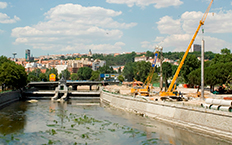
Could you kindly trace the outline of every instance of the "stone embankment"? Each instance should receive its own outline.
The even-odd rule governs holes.
[[[115,93],[109,92],[110,88],[106,88],[107,91],[103,89],[100,97],[101,101],[113,107],[117,108],[136,113],[143,116],[147,116],[161,121],[167,123],[182,127],[186,129],[194,131],[197,133],[212,137],[229,141],[232,141],[232,113],[228,112],[215,110],[212,110],[205,108],[200,107],[201,101],[175,102],[170,102],[158,101],[150,100],[149,97],[138,97],[136,98],[131,95],[126,95],[120,94],[120,88],[115,88],[111,90]],[[118,89],[119,89],[119,93],[117,93]]]
[[[9,92],[1,93],[0,96],[0,108],[5,106],[6,105],[7,105],[13,102],[18,101],[21,96],[20,91],[11,91],[13,92]]]

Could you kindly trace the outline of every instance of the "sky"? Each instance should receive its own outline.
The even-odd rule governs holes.
[[[82,53],[87,53],[91,49],[92,53],[108,53],[139,52],[154,51],[156,46],[162,46],[164,52],[186,51],[187,48],[198,26],[200,21],[211,0],[116,0],[16,0],[0,1],[0,54],[9,57],[13,57],[12,53],[17,52],[16,58],[21,58],[25,57],[25,50],[30,49],[32,55],[36,57],[44,55]],[[201,44],[201,40],[205,39],[205,50],[219,53],[222,48],[232,49],[232,0],[214,0],[204,26],[204,35],[200,29],[194,44]]]

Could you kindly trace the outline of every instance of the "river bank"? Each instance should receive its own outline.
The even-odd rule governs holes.
[[[8,92],[0,93],[0,108],[1,108],[13,102],[18,101],[21,96],[20,91],[10,91],[12,92]]]
[[[138,114],[142,116],[147,116],[166,123],[181,127],[185,129],[193,131],[206,136],[209,136],[230,142],[232,141],[232,113],[228,112],[207,109],[201,107],[201,100],[197,98],[190,101],[184,102],[175,102],[159,101],[150,100],[149,97],[145,98],[139,97],[136,98],[128,94],[122,94],[126,92],[125,90],[119,90],[120,94],[113,92],[120,88],[117,88],[108,86],[105,90],[102,91],[100,97],[101,101],[113,107]],[[114,90],[112,93],[110,89]],[[127,91],[128,93],[128,88]]]

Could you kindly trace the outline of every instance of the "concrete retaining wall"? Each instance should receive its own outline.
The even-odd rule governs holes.
[[[215,137],[213,138],[224,139],[232,141],[232,113],[214,110],[205,109],[205,108],[185,106],[183,105],[177,104],[173,102],[160,102],[150,101],[140,98],[134,98],[131,96],[126,96],[115,94],[110,93],[102,91],[100,97],[101,101],[106,103],[113,107],[129,111],[150,117],[154,118],[163,122],[186,128],[201,134],[205,134]]]
[[[11,91],[13,92],[8,92],[0,94],[0,108],[6,106],[4,105],[8,105],[8,104],[13,102],[18,101],[21,95],[20,96],[20,91]]]

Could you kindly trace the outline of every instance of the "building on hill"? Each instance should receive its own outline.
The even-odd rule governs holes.
[[[97,71],[99,68],[104,66],[105,64],[106,66],[106,61],[102,60],[97,60],[99,59],[95,60],[96,61],[92,62],[92,69],[93,71]]]
[[[134,58],[134,62],[143,61],[147,61],[148,60],[148,56],[147,58],[144,54],[143,56],[137,57]]]

